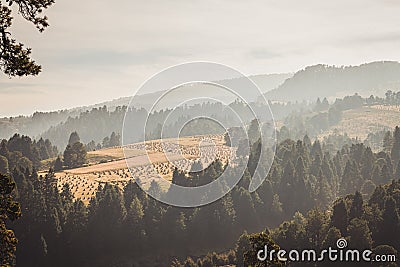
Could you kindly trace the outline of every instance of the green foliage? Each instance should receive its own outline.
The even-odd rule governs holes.
[[[329,224],[329,220],[327,214],[317,208],[318,209],[312,209],[312,210],[308,212],[306,222],[305,228],[306,234],[310,243],[310,247],[316,248],[321,247],[321,243],[322,245],[324,238],[325,233],[326,235],[327,228]]]
[[[30,169],[40,167],[40,161],[53,157],[55,157],[58,153],[57,149],[51,143],[48,139],[45,140],[41,139],[32,141],[30,137],[22,135],[15,134],[8,140],[1,140],[0,145],[0,158],[0,168],[3,166],[3,171],[6,172],[6,162],[3,158],[7,159],[8,166],[8,170],[11,171],[15,168],[26,168]]]
[[[342,236],[342,235],[339,229],[333,226],[331,227],[330,227],[322,244],[322,246],[326,248],[329,247],[335,247],[336,245],[337,240],[341,238]]]
[[[396,248],[400,248],[400,241],[398,237],[400,234],[400,226],[399,209],[396,203],[396,200],[391,196],[385,198],[384,207],[382,217],[381,234],[381,238],[387,242],[386,244],[390,245]]]
[[[21,265],[48,266],[92,266],[100,263],[106,266],[115,266],[115,260],[130,257],[138,266],[165,266],[170,259],[177,257],[176,266],[181,266],[186,263],[195,266],[222,266],[227,264],[242,266],[264,266],[265,262],[255,262],[255,252],[264,245],[279,246],[285,249],[298,248],[322,248],[328,244],[334,247],[337,239],[344,236],[352,247],[374,248],[380,245],[389,245],[398,250],[399,245],[395,239],[399,223],[399,204],[400,180],[387,185],[378,184],[374,190],[369,189],[370,199],[364,202],[367,197],[358,192],[372,179],[368,166],[372,163],[378,167],[380,176],[385,165],[389,177],[393,177],[390,154],[374,153],[363,145],[346,145],[333,156],[325,151],[320,142],[308,142],[306,137],[303,141],[286,140],[278,145],[273,166],[264,183],[257,192],[249,193],[247,189],[251,174],[247,169],[241,182],[222,199],[208,205],[194,209],[176,208],[162,204],[147,196],[133,180],[126,184],[123,190],[112,184],[101,184],[88,206],[72,197],[73,188],[66,185],[58,189],[53,172],[39,178],[34,170],[12,169],[11,173],[17,184],[17,196],[25,215],[12,225],[20,239],[17,258]],[[221,162],[216,161],[201,173],[187,174],[175,170],[172,182],[184,186],[197,186],[214,181],[223,170]],[[243,234],[236,243],[235,253],[199,255],[205,251],[227,251],[244,230],[256,232],[266,227],[273,229],[269,233]],[[7,142],[2,142],[0,153],[11,162],[18,162],[25,156],[20,152],[9,152]],[[154,180],[149,189],[161,196],[174,193],[172,189],[164,193]],[[356,174],[361,183],[354,184],[350,181],[351,173]],[[19,144],[10,146],[25,151]],[[340,196],[334,204],[330,201]],[[184,260],[189,254],[191,259]],[[342,189],[347,195],[341,194]]]
[[[105,137],[102,142],[102,146],[103,148],[119,146],[121,145],[121,138],[120,134],[116,134],[115,132],[112,132],[110,136],[111,137]]]
[[[0,156],[0,173],[7,174],[9,172],[9,168],[8,159],[5,157],[1,155]]]
[[[13,221],[21,216],[21,212],[19,203],[14,200],[12,195],[16,185],[12,178],[8,175],[4,175],[0,173],[0,266],[15,266],[15,258],[16,246],[18,242],[15,236],[13,231],[6,228],[6,221]]]
[[[266,232],[261,232],[261,233],[249,235],[250,249],[244,253],[244,258],[243,265],[246,266],[262,267],[263,266],[284,266],[284,264],[280,262],[277,258],[276,253],[271,261],[268,256],[264,262],[257,260],[257,252],[260,250],[264,250],[264,247],[267,246],[269,250],[273,250],[277,251],[281,248],[273,241],[269,234],[265,233]]]
[[[67,146],[64,152],[63,159],[64,157],[64,164],[69,168],[75,168],[80,167],[86,163],[86,159],[87,153],[85,148],[83,144],[79,142],[77,142],[72,145],[73,146],[69,145]]]
[[[368,226],[368,222],[365,220],[357,218],[351,220],[349,225],[348,228],[348,233],[350,237],[349,241],[351,245],[351,247],[361,249],[371,249],[372,245],[372,239],[371,232]]]
[[[236,244],[236,254],[237,266],[240,267],[245,267],[244,262],[245,261],[244,256],[247,251],[251,249],[251,246],[249,236],[246,231],[239,237],[239,238]]]
[[[76,143],[80,142],[80,138],[77,132],[75,131],[71,133],[69,138],[68,145],[72,146],[73,145]]]
[[[340,230],[341,234],[347,234],[348,218],[348,212],[345,201],[341,198],[340,198],[333,207],[333,211],[331,221],[333,226]]]
[[[19,0],[5,0],[6,6],[0,1],[0,68],[7,76],[22,76],[35,75],[39,74],[41,70],[41,66],[37,65],[30,57],[31,52],[31,48],[24,48],[23,44],[18,42],[14,39],[11,36],[10,28],[13,20],[11,7],[15,5],[18,12],[24,19],[34,24],[39,31],[41,32],[49,25],[46,16],[41,16],[42,11],[50,6],[54,3],[54,0],[39,0],[35,1]]]
[[[60,156],[58,156],[54,163],[54,171],[61,171],[63,168],[63,164],[62,160]]]
[[[97,146],[94,140],[91,141],[85,146],[87,151],[95,151],[97,148]],[[98,145],[100,145],[99,143]]]

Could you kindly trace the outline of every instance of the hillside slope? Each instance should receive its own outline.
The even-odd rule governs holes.
[[[265,94],[267,99],[285,101],[294,101],[311,100],[315,101],[316,97],[326,97],[332,99],[351,94],[358,93],[363,96],[367,97],[372,94],[382,97],[387,90],[393,90],[395,91],[400,89],[400,62],[384,61],[369,63],[358,66],[354,66],[340,67],[323,65],[321,64],[308,67],[296,73],[277,88]]]
[[[74,118],[94,108],[102,108],[106,106],[108,111],[113,111],[118,107],[128,105],[132,96],[128,96],[92,105],[77,107],[72,109],[49,112],[36,112],[30,116],[19,116],[8,118],[9,117],[0,118],[0,139],[7,139],[16,133],[30,136],[37,137],[60,124],[66,123],[69,117]],[[276,88],[293,75],[289,73],[285,73],[283,74],[270,74],[249,76],[256,83],[262,92],[266,92]],[[161,96],[166,91],[159,91],[157,92],[144,94],[135,97],[135,102],[131,105],[136,108],[150,108],[153,104],[154,100]],[[243,78],[235,78],[237,79],[225,80],[219,82],[228,87],[233,84],[241,86],[241,95],[248,99],[249,99],[247,88],[239,85],[246,84]],[[161,108],[172,108],[177,99],[172,99],[172,101],[165,101],[165,105],[159,107]],[[224,95],[218,97],[225,100],[228,103],[235,100],[233,96],[227,97]],[[190,98],[189,94],[180,96],[184,99]],[[205,89],[199,85],[199,90],[203,90]],[[107,135],[111,134],[112,129]]]
[[[277,88],[293,75],[292,73],[283,73],[279,74],[269,74],[253,75],[248,77],[260,88],[261,93],[265,93]],[[252,90],[246,89],[247,81],[243,78],[235,78],[233,79],[217,81],[215,82],[228,87],[234,86],[240,90],[240,95],[246,99],[249,99],[254,102],[258,96],[251,95]],[[168,88],[166,90],[143,94],[136,96],[131,106],[138,108],[142,108],[149,109],[154,103],[154,99],[157,99],[163,95]],[[105,106],[110,110],[112,110],[118,106],[128,105],[131,98],[131,97],[124,97],[108,101],[93,105],[77,108],[80,110],[90,110],[93,108],[97,108]],[[210,97],[217,97],[229,103],[235,100],[235,96],[227,96],[227,94],[221,94],[210,92]],[[165,105],[159,107],[163,108],[172,108],[176,98],[171,101],[165,101]],[[197,85],[193,85],[199,89],[197,90],[210,90],[201,85]],[[184,100],[191,97],[190,95],[185,95],[181,98]]]

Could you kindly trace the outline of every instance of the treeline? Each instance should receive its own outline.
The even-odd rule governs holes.
[[[177,208],[161,204],[149,197],[133,182],[128,183],[123,190],[111,184],[104,184],[99,187],[95,196],[87,207],[79,200],[74,200],[69,185],[64,185],[62,192],[58,191],[53,172],[41,177],[25,168],[14,169],[11,173],[17,184],[17,200],[21,203],[22,217],[11,225],[19,241],[17,253],[17,266],[114,266],[164,266],[176,257],[181,258],[190,255],[197,255],[202,251],[221,251],[230,247],[244,230],[252,232],[279,225],[284,220],[291,219],[296,212],[305,213],[317,206],[323,211],[330,209],[332,201],[342,195],[350,213],[352,203],[348,202],[346,196],[357,191],[361,192],[363,198],[373,196],[380,185],[399,177],[400,169],[393,166],[398,154],[384,152],[374,153],[367,147],[361,144],[344,147],[334,155],[326,152],[318,141],[312,142],[306,137],[301,141],[287,140],[278,145],[276,159],[266,180],[256,192],[250,194],[247,189],[250,183],[251,175],[254,171],[259,146],[256,142],[253,146],[247,170],[238,185],[222,199],[206,206],[194,209]],[[195,186],[210,182],[217,178],[224,169],[223,165],[217,161],[201,173],[188,175],[175,171],[173,177],[173,183],[186,186]],[[400,129],[396,128],[392,146],[397,147],[400,143]],[[158,184],[153,182],[149,189],[155,194],[164,194]],[[174,194],[168,190],[165,194]]]
[[[297,139],[306,134],[314,138],[331,127],[337,125],[342,119],[343,111],[351,109],[355,109],[361,107],[366,104],[366,100],[357,94],[352,95],[354,96],[346,96],[343,98],[338,98],[331,105],[325,97],[322,101],[319,97],[314,103],[309,104],[310,109],[305,109],[301,111],[291,113],[283,119],[284,125],[279,131],[282,132],[280,140],[284,140],[286,138],[292,138]]]
[[[66,121],[51,127],[40,136],[50,139],[57,147],[61,149],[66,147],[68,143],[68,139],[70,134],[75,131],[79,133],[82,143],[86,144],[93,141],[97,144],[102,142],[105,137],[110,135],[113,131],[120,132],[122,125],[123,117],[127,107],[118,107],[113,111],[109,111],[106,106],[99,108],[94,108],[90,111],[86,111],[75,117],[68,117]]]
[[[83,111],[79,110],[66,110],[51,112],[36,112],[31,116],[24,116],[0,118],[0,138],[9,138],[16,133],[39,138],[50,139],[59,149],[63,149],[67,145],[66,141],[70,132],[77,131],[81,134],[83,142],[88,143],[93,140],[96,145],[100,143],[101,145],[104,138],[114,132],[117,134],[121,131],[123,117],[127,106],[110,107],[102,106]],[[287,103],[271,102],[270,105],[276,119],[284,118],[292,112],[311,109],[310,105],[304,102],[298,103]],[[205,103],[187,108],[180,119],[184,119],[185,115],[192,114],[217,114],[221,112],[221,107],[214,103]],[[133,108],[131,112],[141,112],[145,111],[144,109],[134,110]],[[252,103],[256,108],[260,108],[256,104]],[[161,114],[168,111],[164,109]],[[147,114],[142,115],[147,117]]]
[[[342,99],[336,99],[332,106],[337,108],[341,110],[346,110],[358,108],[363,106],[380,105],[400,105],[400,91],[396,92],[391,90],[385,92],[385,97],[381,97],[372,95],[366,98],[363,98],[359,95],[357,93],[352,96],[346,96]]]
[[[104,148],[120,146],[121,144],[120,135],[113,132],[109,137],[104,137],[102,144],[96,144],[93,140],[86,145],[81,142],[80,137],[77,132],[72,132],[69,138],[68,143],[64,151],[62,156],[60,155],[49,165],[56,171],[60,171],[64,169],[77,168],[84,166],[88,163],[87,160],[87,151],[93,151]]]
[[[47,139],[40,138],[38,141],[34,140],[27,136],[16,134],[8,140],[2,139],[0,145],[0,173],[7,173],[12,170],[16,168],[27,168],[32,171],[32,167],[38,168],[40,165],[40,161],[58,156],[58,151],[56,147]]]
[[[291,138],[296,139],[300,138],[306,134],[312,137],[315,137],[332,127],[338,124],[342,119],[344,111],[354,109],[360,108],[364,106],[381,105],[398,105],[400,102],[400,92],[394,92],[390,90],[385,93],[386,97],[382,98],[372,95],[368,98],[364,98],[357,94],[341,98],[337,98],[331,105],[325,97],[322,101],[319,97],[314,104],[310,105],[313,109],[306,109],[301,112],[295,112],[290,114],[284,118],[284,126],[279,130],[282,132],[280,140],[284,140],[286,138]],[[352,142],[352,143],[365,141],[369,145],[375,150],[380,149],[383,136],[387,130],[383,129],[384,130],[374,133],[369,133],[367,140],[349,140],[348,137],[346,142]],[[330,138],[335,138],[335,136],[331,136]]]
[[[66,120],[70,116],[75,116],[79,114],[79,111],[74,111],[60,110],[62,111],[44,112],[36,112],[29,116],[24,116],[10,117],[0,118],[0,139],[7,139],[11,137],[16,133],[29,136],[34,137],[38,136],[46,130],[50,128],[51,126],[56,125]]]
[[[295,73],[292,77],[288,79],[281,85],[275,89],[265,93],[267,99],[286,101],[291,101],[314,100],[317,91],[320,96],[324,96],[330,98],[350,92],[357,92],[363,95],[369,95],[374,92],[384,93],[387,89],[396,89],[400,88],[400,62],[395,62],[385,61],[383,62],[374,62],[357,66],[331,66],[320,64],[308,67]]]
[[[258,266],[337,266],[337,262],[329,261],[327,254],[323,261],[303,262],[279,261],[275,253],[273,259],[262,262],[257,259],[257,252],[267,245],[270,251],[282,249],[286,251],[296,250],[299,252],[312,249],[318,253],[315,258],[319,258],[319,252],[330,247],[336,249],[338,240],[344,237],[347,241],[347,249],[358,249],[360,253],[367,249],[372,251],[374,255],[394,256],[391,261],[383,262],[378,266],[397,266],[398,254],[400,247],[399,237],[400,233],[400,180],[394,180],[389,184],[378,186],[367,201],[364,200],[362,194],[358,192],[337,199],[329,210],[323,210],[315,208],[306,213],[296,212],[292,219],[283,222],[276,228],[253,234],[243,233],[237,241],[235,247],[228,252],[219,254],[214,252],[202,257],[189,257],[182,261],[176,260],[172,262],[172,266],[179,267],[195,267],[227,265],[231,264],[239,267]],[[341,266],[368,266],[372,263],[354,261],[352,262],[340,262]]]
[[[181,128],[182,124],[190,118],[197,116],[206,116],[218,120],[227,127],[237,126],[241,123],[236,117],[228,116],[226,110],[225,106],[219,103],[207,103],[209,102],[185,107],[181,107],[174,109],[173,116],[168,117],[168,122],[164,125],[165,122],[172,109],[168,109],[155,111],[149,116],[145,109],[140,109],[128,108],[125,106],[117,107],[111,111],[105,106],[80,113],[80,116],[68,117],[65,122],[53,126],[40,136],[50,139],[60,149],[65,148],[70,132],[78,131],[83,143],[94,145],[99,148],[98,143],[104,146],[107,142],[103,139],[112,133],[121,134],[123,118],[128,111],[127,122],[138,127],[144,126],[147,118],[146,138],[151,139],[159,139],[161,134],[161,128],[164,127],[163,131],[165,136],[173,136],[177,127]],[[281,119],[294,112],[300,112],[312,110],[313,105],[305,102],[297,103],[277,103],[270,102],[269,104],[275,119]],[[185,135],[199,134],[220,133],[221,129],[214,124],[201,122],[200,128],[198,119],[196,123],[191,123],[185,126],[182,134]],[[239,101],[236,101],[228,105],[234,110],[248,123],[254,118],[250,113],[248,107]],[[267,108],[257,103],[250,103],[249,106],[254,110],[263,109]],[[140,135],[135,135],[128,141],[132,143],[143,140],[144,137]],[[269,120],[272,118],[261,118],[261,120]],[[129,118],[135,118],[135,121],[129,121]]]
[[[342,111],[338,109],[334,108],[329,108],[329,110],[324,112],[312,113],[300,114],[302,113],[296,113],[292,114],[285,118],[284,123],[285,128],[290,130],[292,135],[299,137],[307,133],[311,136],[316,136],[324,131],[337,124],[342,120]]]
[[[400,105],[400,91],[395,92],[397,91],[388,90],[385,94],[385,98],[375,97],[372,95],[368,98],[366,100],[366,104],[371,105],[375,104],[394,105]]]

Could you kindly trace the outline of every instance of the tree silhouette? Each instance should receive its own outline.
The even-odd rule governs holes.
[[[393,134],[393,145],[391,151],[391,155],[392,159],[396,164],[400,159],[400,129],[397,125],[396,127]]]
[[[8,159],[5,157],[1,155],[0,156],[0,173],[7,173],[9,172],[9,168]]]
[[[354,218],[356,219],[351,220],[348,229],[348,233],[350,236],[350,247],[360,249],[370,249],[372,245],[372,239],[370,230],[368,226],[368,222],[364,220],[358,218]]]
[[[257,259],[257,254],[259,250],[263,250],[265,246],[268,246],[268,249],[278,251],[279,247],[272,239],[269,234],[265,233],[266,232],[262,232],[257,234],[253,234],[249,236],[250,245],[250,249],[244,253],[244,266],[252,266],[256,267],[269,266],[283,266],[284,264],[280,262],[275,254],[272,259],[267,258],[264,262]]]
[[[41,66],[36,64],[34,60],[32,60],[30,56],[31,52],[31,48],[24,48],[23,44],[18,42],[11,37],[10,26],[11,28],[13,19],[12,12],[12,6],[15,5],[20,15],[26,20],[34,24],[39,31],[39,32],[43,32],[46,27],[49,26],[47,17],[41,15],[42,11],[52,5],[56,1],[52,0],[4,0],[7,6],[0,2],[0,68],[7,76],[22,76],[35,75],[39,74],[41,70]]]
[[[66,166],[70,168],[74,168],[79,167],[86,163],[86,157],[87,153],[85,148],[83,144],[79,142],[77,142],[72,145],[73,146],[69,145],[67,146],[64,152],[64,162]]]
[[[68,144],[71,146],[75,144],[76,143],[80,142],[80,138],[77,132],[75,131],[71,133],[69,139]]]
[[[347,209],[346,204],[342,198],[337,201],[337,202],[333,207],[333,212],[331,220],[333,226],[340,230],[341,234],[347,234],[348,220],[348,213]]]
[[[63,168],[63,163],[60,156],[58,157],[57,158],[54,163],[54,171],[61,171]]]
[[[4,175],[0,173],[0,266],[13,266],[15,263],[15,258],[16,246],[18,242],[12,230],[7,229],[5,224],[6,220],[14,221],[21,216],[21,212],[19,203],[15,202],[12,195],[16,185],[10,176]]]
[[[398,212],[396,206],[396,202],[394,198],[393,197],[389,197],[385,199],[385,201],[384,208],[382,216],[383,222],[382,220],[381,231],[381,238],[387,242],[387,244],[391,245],[397,248],[400,244],[398,237],[400,233],[400,220]]]

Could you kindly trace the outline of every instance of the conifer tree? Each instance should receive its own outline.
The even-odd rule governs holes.
[[[333,226],[340,230],[340,231],[343,235],[347,235],[348,219],[348,213],[346,205],[343,199],[341,198],[340,198],[333,207],[333,211],[331,220],[332,226]]]
[[[358,191],[356,191],[355,195],[354,195],[352,203],[350,207],[349,214],[349,220],[351,220],[355,218],[361,218],[364,213],[363,200],[361,193]]]
[[[372,245],[372,238],[370,229],[369,229],[367,221],[364,220],[359,218],[355,218],[350,221],[348,228],[348,233],[350,237],[349,243],[349,247],[352,248],[356,248],[360,250],[369,249],[371,249]]]
[[[244,231],[242,235],[239,238],[236,244],[236,258],[237,266],[240,267],[248,267],[244,265],[244,255],[247,251],[251,249],[251,246],[248,234],[247,235],[247,231]]]
[[[72,146],[76,143],[80,142],[80,138],[77,132],[75,131],[71,133],[69,138],[68,145]]]
[[[382,222],[380,238],[388,243],[387,244],[395,247],[399,247],[400,243],[399,239],[400,233],[400,221],[395,199],[392,197],[387,197],[385,200],[383,213],[382,216]]]
[[[383,143],[383,148],[385,152],[390,152],[392,148],[393,144],[393,137],[391,131],[387,131],[384,136]]]
[[[8,159],[5,157],[1,155],[0,156],[0,173],[5,174],[7,174],[9,172],[9,168]]]
[[[400,130],[399,126],[396,126],[396,127],[393,134],[393,144],[391,150],[391,157],[393,161],[394,162],[398,162],[400,159]]]
[[[54,171],[61,171],[63,168],[63,164],[62,160],[60,156],[58,156],[54,163]]]
[[[87,153],[85,148],[83,144],[79,142],[77,142],[72,145],[67,145],[67,146],[64,152],[64,163],[67,167],[71,168],[75,168],[80,167],[86,163],[86,159]]]
[[[14,201],[13,196],[13,192],[15,188],[16,184],[9,175],[4,175],[0,173],[0,266],[11,266],[15,265],[15,258],[16,248],[18,241],[15,236],[13,230],[7,229],[6,224],[7,221],[13,221],[17,219],[21,216],[21,211],[20,206],[18,202]]]

